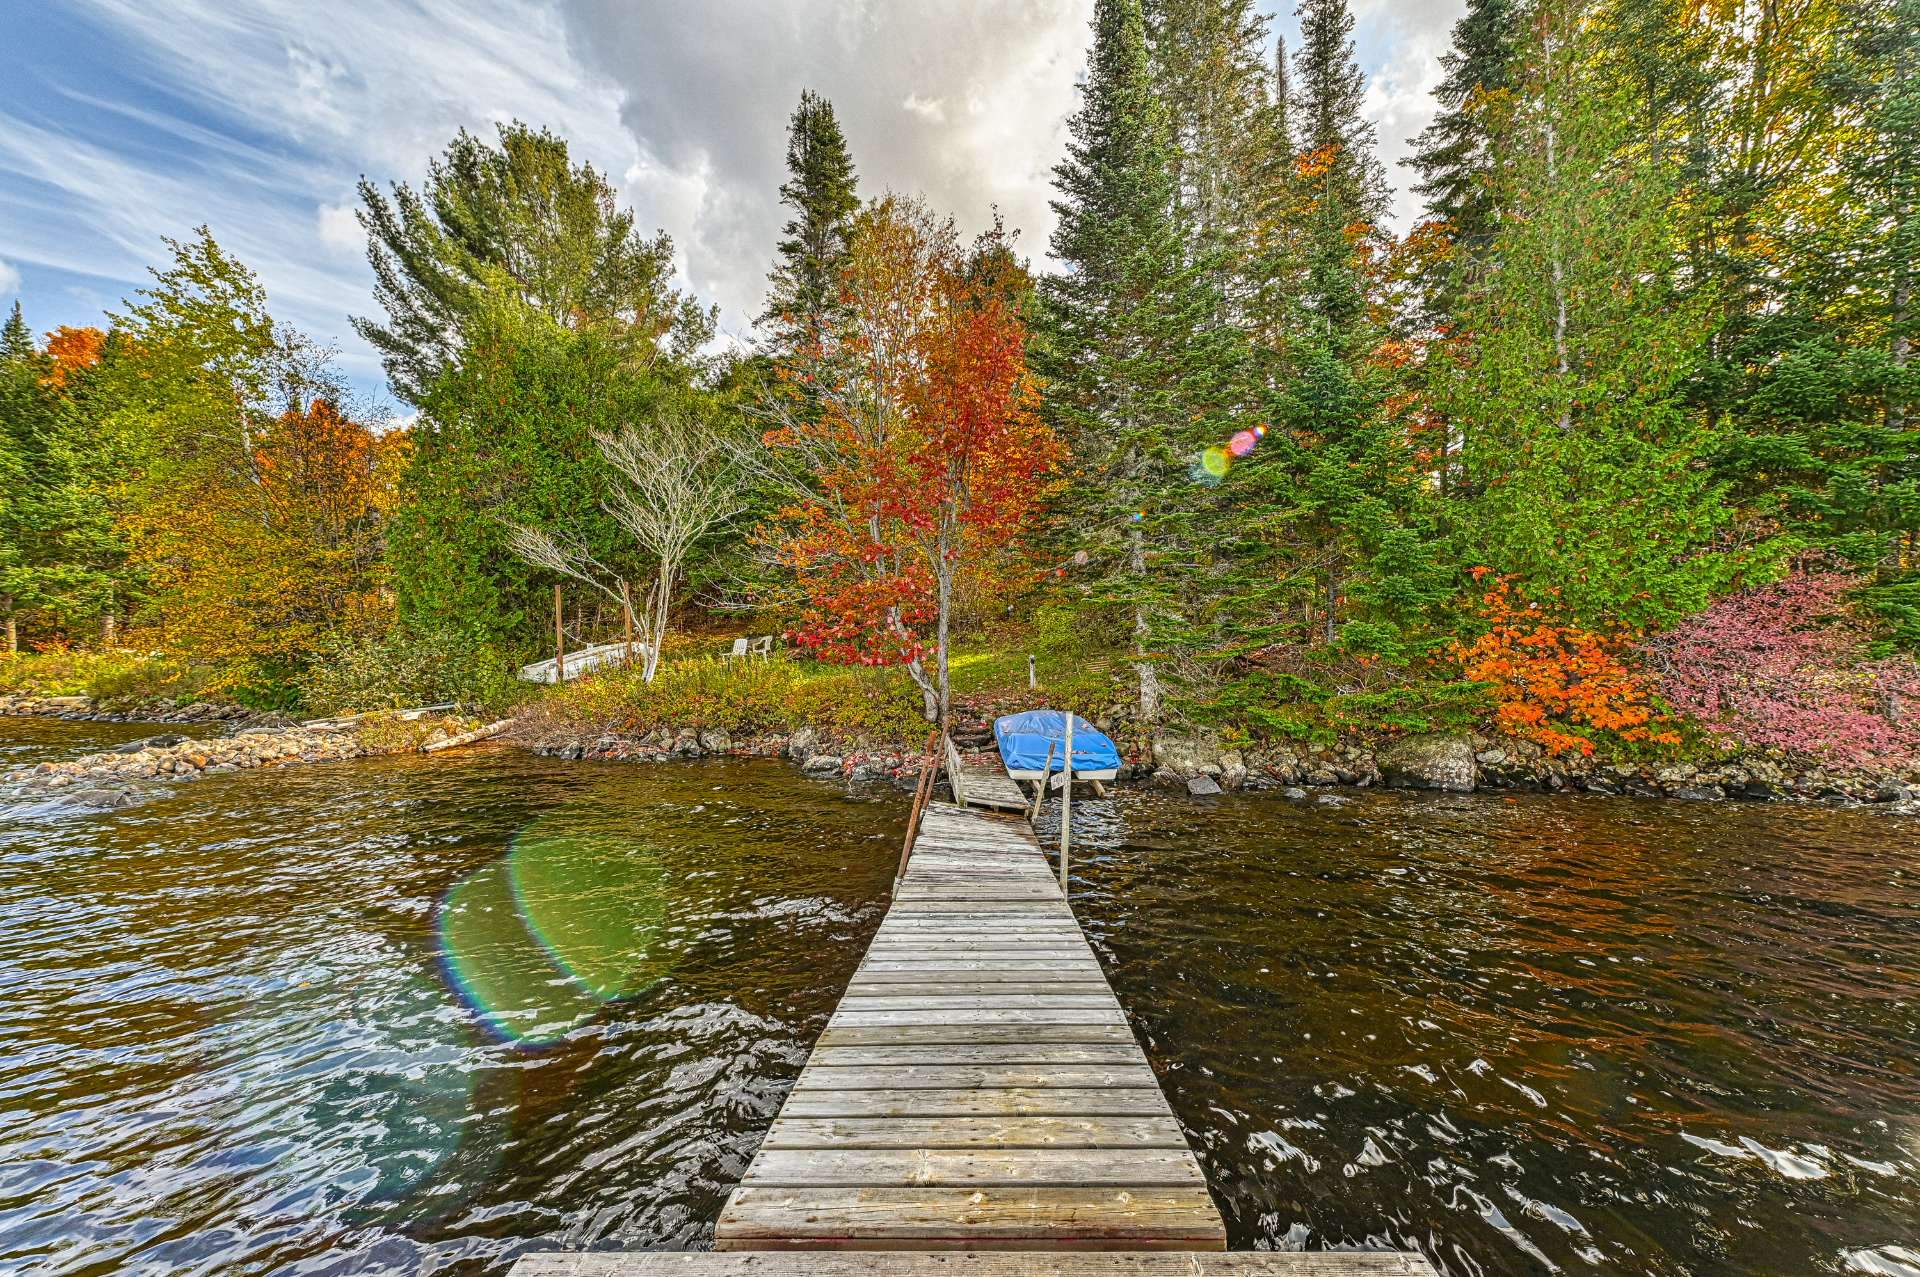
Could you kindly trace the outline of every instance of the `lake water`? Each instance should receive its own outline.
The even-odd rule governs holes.
[[[142,807],[94,815],[0,806],[0,1272],[36,1273],[498,1273],[528,1248],[700,1247],[882,914],[909,801],[893,791],[851,794],[775,762],[569,764],[502,749],[235,773],[189,783]],[[1581,799],[1356,794],[1338,807],[1255,796],[1198,802],[1142,794],[1075,804],[1074,902],[1199,1154],[1236,1247],[1394,1245],[1419,1248],[1449,1274],[1920,1272],[1920,824],[1866,811]],[[13,764],[158,729],[0,719],[0,759]]]

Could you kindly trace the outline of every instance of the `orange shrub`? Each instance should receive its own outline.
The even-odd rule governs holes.
[[[1487,586],[1477,613],[1487,628],[1474,642],[1452,644],[1451,655],[1461,663],[1465,678],[1492,685],[1497,727],[1505,734],[1541,745],[1551,754],[1594,752],[1590,731],[1604,731],[1623,741],[1676,744],[1681,740],[1652,702],[1649,686],[1618,654],[1631,636],[1609,636],[1555,619],[1516,589],[1510,576],[1486,582],[1491,570],[1480,566],[1472,574]]]

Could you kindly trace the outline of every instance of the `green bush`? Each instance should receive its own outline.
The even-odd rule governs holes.
[[[321,654],[298,678],[301,702],[310,713],[335,714],[406,708],[446,702],[496,715],[532,693],[530,685],[519,682],[505,657],[491,646],[446,629],[396,629],[375,639],[343,639]]]
[[[167,654],[112,650],[98,652],[58,649],[34,654],[0,659],[0,691],[44,695],[85,695],[104,702],[135,702],[167,697],[183,703],[201,699],[216,672]]]
[[[652,684],[644,683],[637,671],[607,670],[548,691],[536,711],[551,727],[579,734],[642,733],[661,727],[718,730],[741,736],[787,733],[805,725],[838,737],[890,745],[917,744],[926,734],[918,693],[902,670],[839,667],[784,660],[730,660],[708,657],[663,664]]]

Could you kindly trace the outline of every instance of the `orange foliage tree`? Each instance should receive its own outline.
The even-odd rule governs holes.
[[[937,221],[919,201],[888,197],[868,207],[857,219],[844,285],[847,319],[825,348],[801,356],[833,367],[833,377],[815,377],[802,365],[791,380],[814,391],[779,405],[781,424],[764,438],[790,496],[766,538],[796,583],[794,641],[834,661],[904,666],[922,692],[928,720],[945,721],[950,702],[949,635],[956,586],[1008,554],[1051,489],[1065,448],[1037,417],[1039,386],[1025,364],[1026,326],[1019,310],[1025,276],[998,227],[964,250],[950,221]]]
[[[1486,629],[1470,643],[1454,642],[1451,655],[1461,663],[1466,679],[1490,684],[1496,705],[1496,725],[1506,734],[1541,745],[1551,754],[1594,752],[1590,731],[1606,732],[1623,741],[1674,744],[1680,739],[1653,703],[1649,684],[1619,656],[1630,636],[1607,636],[1555,619],[1538,604],[1527,601],[1510,576],[1494,576],[1487,567],[1475,567],[1472,574],[1485,587],[1477,612]]]
[[[404,434],[381,437],[322,398],[267,419],[252,437],[246,473],[212,473],[174,504],[137,510],[128,517],[138,560],[148,568],[166,642],[223,665],[233,683],[272,684],[311,658],[333,634],[376,627],[386,611],[381,560],[382,517],[388,509]]]
[[[106,337],[101,330],[91,327],[74,328],[62,325],[48,333],[45,342],[45,352],[52,361],[44,378],[45,384],[56,389],[64,388],[73,377],[99,363],[104,351]]]

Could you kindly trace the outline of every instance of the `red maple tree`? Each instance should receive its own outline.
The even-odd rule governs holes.
[[[800,600],[791,639],[828,659],[874,665],[903,664],[923,693],[927,718],[944,722],[950,700],[948,641],[956,587],[966,576],[986,570],[1014,546],[1054,484],[1064,445],[1038,420],[1039,385],[1025,363],[1026,326],[1019,309],[1025,275],[998,227],[964,250],[950,221],[937,221],[919,201],[888,197],[864,209],[858,220],[844,286],[847,321],[793,373],[811,392],[764,441],[791,462],[792,498],[781,511],[772,540],[778,559],[793,572]]]

